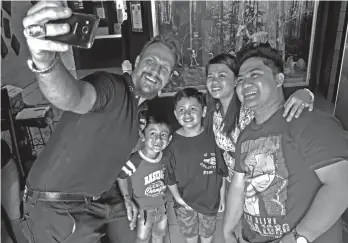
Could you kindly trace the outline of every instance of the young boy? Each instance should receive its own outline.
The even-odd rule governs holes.
[[[141,137],[144,143],[144,148],[132,154],[129,159],[122,168],[122,170],[118,177],[118,181],[120,188],[125,200],[131,200],[131,196],[139,208],[139,215],[137,225],[137,242],[148,242],[152,234],[152,242],[162,243],[167,229],[167,225],[166,204],[167,200],[166,195],[166,186],[164,180],[164,165],[166,160],[170,160],[168,154],[162,151],[167,147],[171,139],[171,129],[170,125],[162,121],[157,120],[153,117],[149,117],[147,121]],[[128,188],[128,178],[131,178],[132,190],[130,195]]]
[[[215,142],[214,135],[205,132],[201,122],[206,113],[205,99],[202,93],[193,88],[187,88],[178,92],[174,98],[174,112],[177,119],[182,127],[173,134],[173,138],[169,148],[171,156],[167,170],[169,188],[172,193],[175,200],[174,206],[177,219],[178,225],[187,242],[198,242],[198,235],[203,243],[212,241],[216,226],[216,219],[217,211],[224,211],[225,189],[225,179],[228,175],[228,171],[220,151]]]

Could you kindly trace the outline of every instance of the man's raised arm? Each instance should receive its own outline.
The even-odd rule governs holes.
[[[32,67],[36,75],[41,90],[45,96],[52,104],[61,109],[75,112],[81,114],[86,113],[92,109],[97,99],[96,91],[92,84],[80,80],[76,80],[57,57],[57,52],[63,52],[68,51],[68,45],[44,39],[47,36],[55,36],[64,34],[69,32],[69,25],[63,24],[48,24],[47,22],[51,20],[67,18],[71,16],[71,9],[64,7],[60,2],[46,1],[38,3],[28,10],[27,16],[23,20],[24,32],[32,58],[33,63]]]

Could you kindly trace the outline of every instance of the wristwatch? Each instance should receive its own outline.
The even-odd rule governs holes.
[[[310,243],[307,239],[307,238],[301,235],[297,232],[297,231],[295,227],[292,232],[294,237],[296,241],[296,243]]]

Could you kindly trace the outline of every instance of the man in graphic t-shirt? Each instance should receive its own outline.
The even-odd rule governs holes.
[[[243,220],[243,237],[247,242],[256,243],[276,242],[285,243],[304,243],[308,242],[323,243],[342,243],[342,228],[339,220],[348,205],[348,176],[348,135],[334,117],[316,110],[312,112],[304,112],[302,116],[288,123],[282,118],[284,98],[282,87],[284,82],[283,65],[281,55],[267,44],[258,44],[252,43],[239,53],[239,59],[241,64],[237,81],[237,94],[244,105],[255,112],[255,120],[241,133],[236,150],[236,157],[235,174],[228,195],[224,228],[224,235],[227,243],[235,239],[232,233],[241,216]]]

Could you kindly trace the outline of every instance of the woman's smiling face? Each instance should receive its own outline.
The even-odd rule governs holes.
[[[229,99],[233,96],[234,92],[235,82],[235,77],[234,73],[230,70],[228,66],[224,64],[211,64],[208,66],[207,79],[207,88],[210,94],[215,98],[221,100]]]

